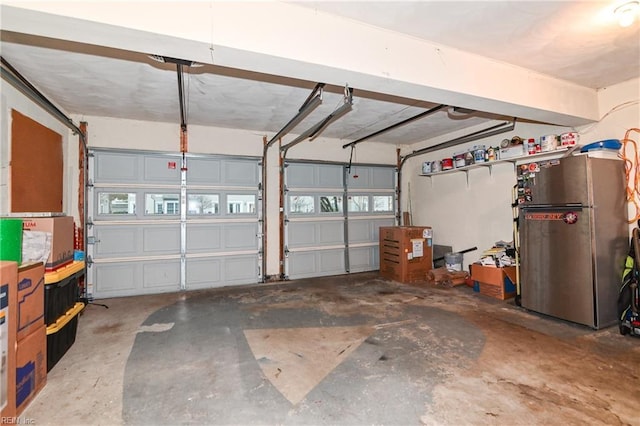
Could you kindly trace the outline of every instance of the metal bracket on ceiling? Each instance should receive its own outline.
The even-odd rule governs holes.
[[[322,120],[315,124],[300,135],[291,142],[285,145],[280,147],[280,150],[283,154],[283,158],[286,157],[286,152],[291,148],[307,139],[312,140],[316,138],[330,125],[352,110],[353,102],[353,89],[346,85],[344,95],[343,104],[336,109]]]
[[[290,132],[294,128],[312,112],[323,102],[323,91],[325,84],[323,83],[317,83],[313,90],[300,107],[297,114],[279,131],[267,143],[264,148],[265,152],[271,145]]]

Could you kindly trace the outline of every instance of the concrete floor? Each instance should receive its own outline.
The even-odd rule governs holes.
[[[323,424],[357,425],[562,424],[640,424],[638,413],[640,381],[640,339],[620,336],[616,327],[597,331],[529,313],[508,303],[475,293],[468,287],[445,288],[401,284],[379,278],[375,272],[256,286],[96,301],[108,306],[89,305],[80,318],[76,342],[49,374],[47,385],[22,415],[39,425],[198,424],[270,425]]]

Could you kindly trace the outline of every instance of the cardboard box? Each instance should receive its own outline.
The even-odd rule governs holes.
[[[15,417],[15,412],[16,352],[15,348],[16,340],[16,319],[10,303],[11,294],[17,287],[18,266],[17,262],[5,261],[0,261],[0,411],[1,417]]]
[[[18,269],[17,296],[15,301],[17,312],[17,332],[16,339],[19,342],[35,330],[40,326],[45,325],[44,318],[44,265],[40,262],[21,265]]]
[[[46,326],[42,325],[22,340],[18,342],[16,352],[15,387],[16,409],[16,416],[21,414],[29,403],[46,384],[47,374],[46,330]]]
[[[59,268],[73,261],[74,251],[74,221],[72,216],[60,216],[56,217],[23,217],[23,231],[38,231],[52,233],[51,244],[51,251],[45,265],[45,271],[52,271]]]
[[[492,297],[502,300],[508,299],[516,295],[516,270],[515,266],[499,268],[477,264],[471,264],[471,279],[479,283],[479,287],[480,293]]]

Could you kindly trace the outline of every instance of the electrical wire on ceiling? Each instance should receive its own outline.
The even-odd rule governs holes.
[[[586,134],[592,131],[606,118],[613,113],[631,106],[636,105],[640,102],[637,98],[636,100],[628,101],[620,104],[613,107],[606,113],[596,122],[585,128],[581,130],[577,130],[572,127],[572,130],[576,131],[581,135]]]

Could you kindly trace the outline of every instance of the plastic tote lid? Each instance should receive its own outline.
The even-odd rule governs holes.
[[[622,145],[619,139],[608,139],[588,144],[581,148],[582,153],[594,150],[602,150],[604,149],[618,151]]]

